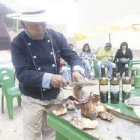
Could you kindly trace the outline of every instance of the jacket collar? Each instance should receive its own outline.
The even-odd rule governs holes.
[[[25,34],[32,40],[36,40],[32,38],[31,37],[27,31],[28,30],[25,30]],[[47,38],[47,32],[46,30],[45,35],[43,40],[46,40]]]

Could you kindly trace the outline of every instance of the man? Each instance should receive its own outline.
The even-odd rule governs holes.
[[[98,62],[97,66],[99,75],[99,79],[101,76],[101,66],[103,65],[110,70],[108,72],[108,77],[111,78],[112,76],[112,62],[111,62],[113,58],[113,52],[111,48],[112,48],[112,47],[111,43],[107,43],[106,42],[105,47],[101,48],[100,49],[98,53],[97,60],[98,58]]]
[[[67,83],[63,76],[59,75],[59,68],[60,56],[71,66],[72,70],[72,77],[73,81],[82,81],[83,79],[82,72],[83,74],[82,63],[80,59],[76,53],[71,49],[67,42],[65,38],[62,34],[50,29],[46,29],[45,16],[45,12],[42,10],[39,11],[26,11],[20,14],[9,15],[9,17],[20,20],[21,24],[25,30],[22,32],[12,41],[11,46],[12,61],[15,68],[17,78],[19,82],[19,86],[20,90],[23,95],[22,104],[23,102],[23,114],[24,136],[25,140],[41,140],[41,136],[43,140],[50,140],[54,139],[54,132],[51,128],[46,125],[46,113],[42,109],[42,107],[52,104],[56,102],[60,99],[59,88],[67,86]]]

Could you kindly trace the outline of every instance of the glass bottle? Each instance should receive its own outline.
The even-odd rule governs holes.
[[[99,80],[99,87],[100,97],[100,101],[103,103],[107,103],[108,101],[108,79],[109,78],[105,77],[105,69],[104,65],[102,65],[101,70],[101,78]]]
[[[119,83],[119,78],[116,77],[116,67],[114,63],[113,66],[113,76],[110,81],[110,89],[111,103],[114,104],[118,104],[119,102],[119,94],[120,90]]]
[[[123,77],[122,82],[122,101],[123,103],[126,99],[130,98],[131,88],[131,79],[128,74],[128,64],[125,64],[125,77]]]

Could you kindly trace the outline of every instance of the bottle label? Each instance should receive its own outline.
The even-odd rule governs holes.
[[[111,85],[111,92],[119,92],[119,85]]]
[[[131,84],[123,84],[123,91],[127,93],[131,92]]]
[[[100,85],[100,93],[108,93],[108,85]]]

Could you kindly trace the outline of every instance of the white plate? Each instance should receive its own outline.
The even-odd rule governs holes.
[[[137,106],[140,106],[140,103],[136,103],[139,102],[140,102],[140,97],[132,97],[128,99],[126,99],[124,103],[126,104],[128,108],[132,109]]]
[[[140,118],[140,106],[135,106],[137,107],[133,107],[135,108],[133,109],[137,116]]]

